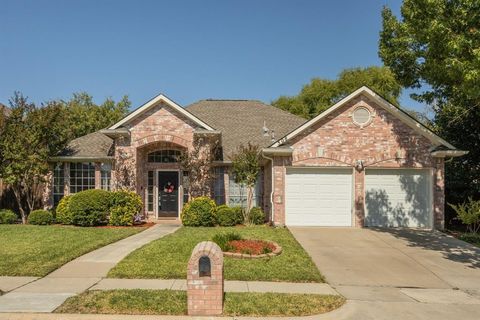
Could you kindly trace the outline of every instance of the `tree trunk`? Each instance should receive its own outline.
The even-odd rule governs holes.
[[[253,206],[253,187],[249,186],[247,188],[247,201],[246,214],[248,222],[249,223],[251,223],[250,214],[250,212]]]
[[[27,222],[27,218],[26,214],[22,205],[21,192],[21,186],[15,185],[13,185],[12,188],[13,191],[18,205],[22,220],[22,224],[26,224]]]

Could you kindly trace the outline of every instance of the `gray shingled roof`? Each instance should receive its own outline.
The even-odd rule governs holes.
[[[266,147],[272,144],[272,140],[270,136],[264,136],[262,128],[265,120],[267,128],[275,132],[275,139],[279,139],[307,121],[304,119],[272,106],[256,100],[219,100],[209,99],[199,101],[188,106],[187,110],[202,120],[215,129],[222,132],[222,143],[224,160],[228,160],[228,156],[234,151],[237,146],[250,142],[261,147]]]
[[[67,147],[59,156],[60,157],[85,158],[104,158],[112,156],[113,139],[99,132],[95,132],[78,138],[73,140],[69,143]]]

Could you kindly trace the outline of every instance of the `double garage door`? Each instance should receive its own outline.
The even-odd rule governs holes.
[[[353,221],[353,169],[297,168],[287,168],[285,193],[286,197],[286,224],[292,226],[351,226]],[[428,170],[404,169],[367,169],[365,173],[365,226],[396,227],[431,227],[431,182]]]

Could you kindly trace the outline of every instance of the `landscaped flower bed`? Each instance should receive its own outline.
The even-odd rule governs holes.
[[[282,249],[277,243],[270,241],[259,240],[251,239],[244,239],[240,240],[234,240],[227,243],[226,249],[223,254],[226,256],[241,258],[259,258],[275,256],[281,253]]]

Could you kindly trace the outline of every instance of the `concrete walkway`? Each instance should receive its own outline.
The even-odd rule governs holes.
[[[158,224],[144,231],[86,254],[66,264],[43,278],[37,280],[31,279],[25,285],[21,285],[20,281],[27,281],[28,279],[3,279],[10,282],[9,287],[15,289],[0,297],[0,312],[51,312],[64,302],[69,297],[78,294],[86,290],[102,280],[107,275],[108,271],[124,258],[131,252],[152,241],[175,231],[180,226],[174,225]]]
[[[325,228],[297,228],[289,228],[295,237],[306,250],[333,288],[348,299],[343,316],[337,319],[449,319],[479,319],[480,309],[480,249],[474,246],[439,232],[402,229],[387,229]]]
[[[326,283],[299,283],[277,282],[249,281],[225,281],[224,286],[226,292],[266,292],[289,293],[305,293],[331,295],[337,295],[339,294]],[[168,280],[152,279],[103,279],[88,290],[103,290],[126,289],[145,289],[160,290],[164,289],[177,290],[186,290],[186,280],[182,279],[172,279]]]

